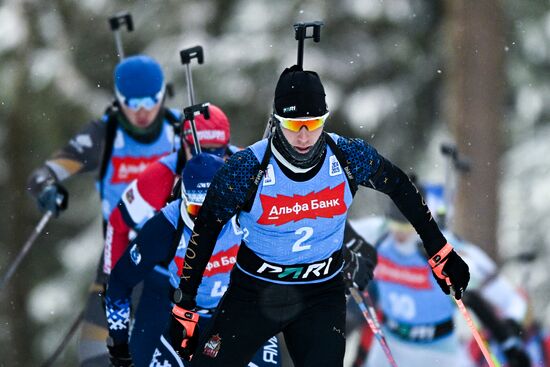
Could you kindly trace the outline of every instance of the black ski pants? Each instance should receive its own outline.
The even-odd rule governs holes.
[[[235,267],[232,272],[230,285],[215,313],[209,329],[202,332],[198,348],[193,357],[191,365],[199,367],[213,366],[234,367],[245,367],[256,351],[271,337],[282,332],[295,366],[305,367],[322,366],[336,367],[343,366],[345,347],[345,315],[346,305],[344,284],[340,273],[324,283],[287,285],[271,283],[249,276]]]

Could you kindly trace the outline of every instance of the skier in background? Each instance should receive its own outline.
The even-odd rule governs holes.
[[[183,126],[183,136],[181,149],[164,157],[152,164],[133,181],[125,190],[117,206],[109,218],[105,240],[103,270],[109,275],[132,238],[132,234],[138,232],[143,224],[171,200],[180,196],[174,197],[173,193],[181,188],[181,181],[174,187],[185,165],[195,152],[190,123],[187,119]],[[170,298],[166,296],[169,285],[167,266],[157,265],[145,278],[139,297],[139,302],[133,301],[134,324],[129,346],[135,363],[139,361],[150,361],[153,350],[164,328],[163,324],[157,322],[157,314],[170,305]],[[217,106],[209,104],[209,119],[205,119],[202,114],[194,118],[201,150],[225,158],[236,152],[238,148],[229,144],[230,136],[230,123],[224,112]]]
[[[375,271],[375,280],[372,284],[371,293],[376,296],[386,337],[397,364],[415,367],[437,362],[449,367],[455,366],[460,367],[473,366],[466,349],[460,339],[453,318],[457,310],[451,299],[441,293],[431,276],[426,254],[414,229],[398,211],[390,207],[387,220],[379,218],[368,218],[351,222],[358,233],[374,241],[378,252],[378,265]],[[526,317],[526,301],[508,281],[498,274],[494,263],[480,248],[462,240],[449,231],[443,230],[445,237],[454,244],[456,250],[469,266],[471,277],[469,287],[462,300],[472,309],[486,328],[490,330],[500,346],[504,349],[509,367],[530,366],[529,358],[523,349],[518,332],[511,324],[519,324]],[[390,365],[380,346],[372,338],[368,326],[364,325],[361,345],[354,366],[382,367]],[[444,223],[445,206],[442,187],[437,185],[422,185],[420,189],[428,205],[440,223]]]
[[[201,206],[214,173],[223,165],[223,159],[206,153],[202,153],[189,160],[183,169],[181,197],[172,202],[147,222],[113,269],[107,288],[105,307],[109,328],[108,347],[110,351],[112,365],[117,367],[131,366],[133,361],[135,366],[183,366],[182,362],[169,343],[170,335],[162,335],[170,318],[172,290],[178,285],[183,265],[183,259],[197,213]],[[199,323],[203,328],[209,323],[213,313],[228,285],[230,272],[234,264],[243,233],[234,220],[226,225],[217,240],[214,252],[208,264],[207,271],[199,289],[198,303]],[[273,337],[263,345],[252,359],[250,366],[280,366],[280,357],[277,338]],[[150,296],[145,300],[141,299],[131,337],[129,339],[131,299],[132,288],[144,279],[144,295],[147,290],[157,290],[157,300]],[[167,275],[163,278],[149,276],[160,268]]]
[[[194,154],[194,144],[189,120],[185,120],[183,127],[183,136],[181,148],[153,163],[126,187],[117,205],[110,215],[107,226],[104,250],[104,272],[108,275],[132,238],[132,231],[137,232],[145,221],[166,205],[171,196],[175,184],[186,163]],[[209,104],[209,119],[205,119],[202,114],[195,117],[196,129],[202,152],[210,153],[225,158],[227,158],[240,149],[230,143],[230,123],[225,113],[217,106]]]
[[[114,69],[114,83],[115,101],[101,118],[87,124],[62,148],[31,174],[28,183],[28,189],[36,199],[41,210],[53,212],[56,216],[65,209],[68,195],[67,191],[61,183],[73,175],[97,171],[96,186],[101,200],[102,216],[105,223],[127,185],[150,164],[179,147],[179,139],[175,135],[173,125],[181,119],[181,114],[164,106],[166,85],[160,65],[153,58],[143,55],[136,55],[124,59]],[[95,283],[91,287],[79,343],[79,359],[82,366],[105,366],[108,362],[108,356],[104,341],[107,336],[106,322],[100,294],[104,289],[106,279],[100,263]],[[64,203],[57,200],[58,196],[65,197]]]

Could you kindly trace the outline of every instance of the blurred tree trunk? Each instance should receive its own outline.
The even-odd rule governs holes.
[[[497,259],[496,233],[498,213],[498,184],[500,175],[501,129],[503,98],[505,88],[504,59],[503,9],[500,0],[487,0],[481,1],[467,0],[461,1],[447,0],[447,32],[446,36],[449,62],[447,105],[446,111],[459,151],[471,159],[472,167],[471,172],[458,178],[455,206],[454,229],[459,234],[483,248],[493,259]]]

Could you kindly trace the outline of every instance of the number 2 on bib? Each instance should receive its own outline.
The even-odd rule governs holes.
[[[302,244],[309,239],[313,234],[313,228],[311,227],[301,227],[295,231],[296,236],[297,235],[302,235],[302,237],[297,240],[293,245],[292,248],[292,252],[298,252],[310,249],[311,245],[310,244],[306,245]]]

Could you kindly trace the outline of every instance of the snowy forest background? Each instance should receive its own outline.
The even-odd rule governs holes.
[[[179,63],[178,50],[200,44],[205,50],[205,65],[192,67],[197,101],[210,101],[224,108],[232,123],[232,143],[245,146],[260,138],[271,107],[275,83],[282,69],[296,62],[296,46],[291,25],[297,21],[325,20],[320,44],[306,43],[304,67],[318,72],[325,83],[331,115],[327,129],[341,134],[365,138],[395,163],[420,177],[420,181],[444,182],[446,162],[439,151],[440,144],[454,142],[472,163],[472,171],[459,177],[453,226],[460,235],[482,246],[515,282],[531,295],[534,315],[548,327],[550,320],[549,298],[550,184],[550,0],[515,1],[511,0],[352,0],[330,1],[206,0],[195,1],[3,0],[0,4],[0,256],[0,275],[4,272],[41,216],[24,186],[29,173],[59,147],[88,120],[100,116],[112,97],[112,70],[118,61],[106,18],[121,10],[131,11],[137,30],[122,35],[126,54],[147,53],[160,61],[177,94],[167,104],[181,109],[187,102],[184,68]],[[82,307],[101,249],[100,209],[91,174],[66,182],[70,193],[69,210],[51,222],[0,297],[0,366],[36,366],[51,353]],[[382,213],[383,199],[374,192],[359,194],[352,211],[353,218]],[[528,265],[505,260],[526,252],[536,252],[536,260]],[[75,365],[74,339],[57,364]]]

